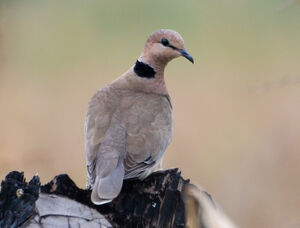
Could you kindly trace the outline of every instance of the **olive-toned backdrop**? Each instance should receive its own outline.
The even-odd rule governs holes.
[[[0,178],[3,179],[6,173],[12,170],[23,170],[28,178],[38,172],[44,184],[58,173],[68,173],[81,187],[85,187],[86,173],[84,151],[84,118],[88,100],[97,89],[104,86],[127,70],[137,59],[149,34],[159,28],[171,28],[181,33],[185,40],[186,47],[195,59],[194,66],[183,58],[177,59],[169,64],[166,71],[166,80],[173,101],[175,122],[174,138],[165,155],[164,168],[179,167],[185,177],[207,189],[232,219],[241,227],[298,227],[300,223],[300,27],[300,7],[297,2],[281,0],[194,0],[110,1],[92,0],[86,1],[56,0],[34,1],[0,0]]]

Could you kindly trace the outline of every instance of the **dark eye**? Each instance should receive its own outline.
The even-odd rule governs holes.
[[[165,38],[162,38],[161,42],[164,46],[168,46],[169,45],[169,41]]]

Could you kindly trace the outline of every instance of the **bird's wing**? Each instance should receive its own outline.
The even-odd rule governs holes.
[[[171,140],[172,134],[172,108],[168,99],[162,96],[153,94],[134,94],[136,97],[134,104],[128,109],[126,115],[124,113],[124,123],[126,123],[127,141],[126,155],[124,164],[126,173],[125,174],[125,178],[132,178],[136,177],[143,178],[152,172],[153,168],[157,168],[163,155]]]
[[[102,204],[107,202],[111,200],[116,197],[120,193],[125,173],[124,164],[124,158],[126,151],[126,130],[122,125],[120,121],[120,111],[117,109],[114,113],[110,122],[109,128],[107,130],[104,137],[99,149],[96,160],[96,165],[95,170],[96,176],[95,183],[93,187],[91,198],[95,204]]]
[[[94,95],[89,104],[86,120],[85,136],[86,138],[86,156],[88,172],[89,184],[93,189],[92,191],[91,200],[96,204],[102,204],[110,201],[118,195],[122,186],[125,171],[123,162],[126,150],[126,131],[120,120],[121,119],[119,107],[120,97],[112,88],[107,87],[100,90]]]
[[[85,139],[86,161],[88,173],[88,187],[92,187],[95,181],[96,175],[96,164],[98,160],[99,156],[100,147],[104,139],[106,133],[110,126],[112,119],[114,113],[118,104],[118,97],[114,91],[110,87],[106,87],[97,91],[91,99],[88,106],[88,110],[86,115],[85,126]]]

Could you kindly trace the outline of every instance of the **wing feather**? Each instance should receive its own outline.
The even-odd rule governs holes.
[[[92,187],[95,181],[96,175],[96,166],[100,159],[101,164],[105,162],[101,161],[101,156],[97,155],[99,154],[100,147],[104,139],[105,135],[107,131],[110,126],[114,111],[118,105],[118,96],[113,89],[108,86],[97,91],[91,99],[89,103],[85,121],[85,140],[86,162],[88,174],[88,188]]]
[[[166,97],[154,94],[136,93],[131,96],[135,96],[135,102],[127,109],[123,115],[123,122],[126,123],[127,139],[127,150],[124,164],[126,173],[125,174],[125,179],[137,177],[143,178],[160,167],[160,162],[165,151],[170,142],[172,135],[172,108],[170,104],[170,100]],[[128,98],[123,98],[133,100],[130,95]]]

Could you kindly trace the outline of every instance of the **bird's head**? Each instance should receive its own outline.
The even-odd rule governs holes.
[[[195,63],[191,55],[185,50],[184,45],[184,40],[178,32],[172,30],[166,29],[162,29],[157,31],[156,31],[150,35],[146,42],[143,52],[141,56],[149,60],[151,60],[157,63],[159,62],[165,64],[166,64],[173,59],[177,57],[182,56],[186,58],[193,63]]]

